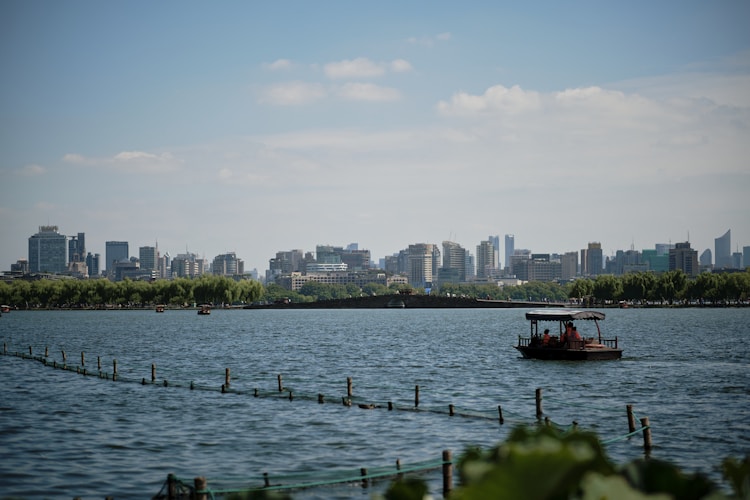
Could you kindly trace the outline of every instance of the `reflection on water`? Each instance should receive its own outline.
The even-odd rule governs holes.
[[[655,448],[651,455],[719,477],[714,469],[725,456],[747,454],[750,431],[748,327],[750,311],[734,309],[688,310],[608,310],[602,326],[607,336],[618,336],[625,352],[621,361],[579,363],[523,360],[512,347],[518,335],[528,333],[522,310],[398,310],[346,311],[214,311],[210,317],[182,311],[14,312],[0,319],[0,335],[11,351],[42,353],[48,347],[51,359],[61,363],[64,349],[69,364],[80,364],[80,351],[85,351],[87,369],[95,371],[97,357],[109,373],[116,359],[120,382],[78,375],[11,356],[0,356],[0,378],[5,383],[0,404],[1,494],[35,498],[114,495],[146,498],[156,493],[170,472],[182,477],[257,477],[264,472],[281,474],[337,470],[346,471],[439,458],[444,448],[457,455],[469,445],[491,446],[504,439],[512,425],[535,422],[535,388],[543,388],[545,414],[562,426],[574,421],[608,439],[627,434],[626,404],[633,404],[638,416],[649,416]],[[369,497],[372,491],[348,485],[295,492],[295,498]],[[608,445],[608,454],[621,463],[642,456],[642,440],[638,436]],[[383,407],[371,410],[342,406],[347,377],[352,377],[355,403],[371,403]],[[226,367],[231,370],[231,393],[221,394]],[[428,476],[436,497],[441,489],[439,473]],[[448,417],[448,404],[458,412],[486,418]],[[421,412],[401,411],[413,407],[417,384]],[[278,392],[278,374],[294,397]],[[150,382],[152,363],[156,365],[156,384],[139,384],[143,378]],[[497,405],[502,405],[505,426],[497,422]],[[317,404],[318,394],[324,394],[325,404]],[[211,390],[189,390],[190,384]]]

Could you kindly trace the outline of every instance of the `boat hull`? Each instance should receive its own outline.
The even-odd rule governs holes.
[[[620,359],[622,355],[622,349],[606,348],[584,349],[571,349],[547,347],[513,346],[520,351],[524,358],[530,359],[553,360],[568,360],[572,361],[595,360],[609,360]]]

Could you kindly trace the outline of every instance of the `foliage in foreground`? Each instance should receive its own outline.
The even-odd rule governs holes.
[[[565,499],[703,499],[749,498],[750,493],[750,456],[741,461],[730,458],[723,462],[723,475],[734,491],[734,497],[726,495],[712,482],[701,474],[685,474],[677,467],[663,461],[648,459],[635,460],[621,467],[616,466],[607,458],[601,443],[595,434],[582,432],[562,433],[550,427],[534,429],[519,427],[514,430],[505,442],[490,450],[468,449],[460,459],[457,467],[461,485],[450,493],[450,500],[468,500],[494,498]],[[422,480],[412,480],[408,483],[396,481],[391,485],[384,495],[384,500],[423,500],[426,488]]]

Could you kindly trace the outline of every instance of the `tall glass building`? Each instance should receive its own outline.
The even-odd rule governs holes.
[[[39,232],[29,237],[28,255],[29,267],[29,272],[33,273],[37,272],[60,273],[64,273],[67,269],[67,237],[59,233],[57,226],[39,226]]]
[[[714,250],[715,266],[717,269],[728,268],[732,268],[731,243],[731,230],[727,230],[725,234],[715,239],[715,252]]]
[[[105,244],[105,268],[108,272],[114,269],[115,267],[113,263],[129,260],[129,251],[128,242],[122,241],[107,241]]]

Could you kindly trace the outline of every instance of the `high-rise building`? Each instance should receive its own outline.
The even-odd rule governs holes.
[[[715,247],[714,252],[715,264],[715,268],[719,269],[732,267],[731,246],[731,230],[727,230],[725,234],[715,239]]]
[[[586,251],[582,250],[582,267],[585,261],[585,273],[582,269],[582,274],[594,276],[602,274],[604,261],[603,258],[603,253],[601,247],[601,243],[597,242],[589,242]]]
[[[101,270],[100,265],[101,256],[97,253],[92,255],[89,251],[86,257],[86,263],[89,277],[94,277],[99,276]]]
[[[701,254],[699,258],[699,263],[702,268],[709,268],[713,265],[712,253],[710,249],[705,249]]]
[[[466,281],[466,250],[457,243],[450,241],[442,241],[443,253],[442,258],[443,264],[439,271],[440,282],[462,282]]]
[[[244,274],[244,263],[241,258],[239,260],[234,252],[229,252],[231,253],[222,254],[215,257],[212,263],[212,274],[226,276],[238,276]]]
[[[84,262],[86,257],[85,238],[85,233],[78,233],[77,236],[70,236],[68,242],[68,258],[69,262]]]
[[[31,236],[28,241],[29,260],[29,272],[33,273],[37,272],[60,273],[66,272],[67,268],[67,237],[59,233],[57,226],[39,226],[39,232]]]
[[[674,248],[669,250],[669,270],[681,270],[689,276],[695,276],[699,273],[699,269],[697,251],[692,249],[689,242],[685,242],[683,243],[677,243]]]
[[[742,267],[744,269],[750,267],[750,246],[744,246],[742,254],[743,256],[741,269]]]
[[[119,262],[129,261],[129,249],[128,242],[124,241],[107,241],[105,244],[105,268],[108,272],[114,269],[114,263]]]
[[[419,287],[432,287],[434,267],[434,258],[435,251],[434,244],[420,243],[418,244],[409,245],[408,250],[408,259],[409,265],[408,280],[411,285]]]
[[[476,273],[478,279],[485,279],[496,275],[495,260],[496,262],[495,249],[490,240],[480,242],[480,243],[476,248],[476,255],[477,269]]]
[[[515,249],[514,248],[514,235],[510,234],[505,234],[505,269],[507,273],[512,273],[511,264],[511,258],[514,254]]]
[[[561,279],[568,281],[573,279],[576,277],[578,268],[578,253],[574,251],[572,252],[567,252],[561,256],[560,260],[561,266]]]
[[[500,259],[499,255],[500,251],[500,239],[498,234],[494,236],[490,235],[488,239],[492,244],[495,251],[495,259],[492,266],[496,269],[501,269],[500,264]]]
[[[157,247],[147,246],[139,247],[139,261],[141,270],[157,270],[158,266],[159,254]]]

